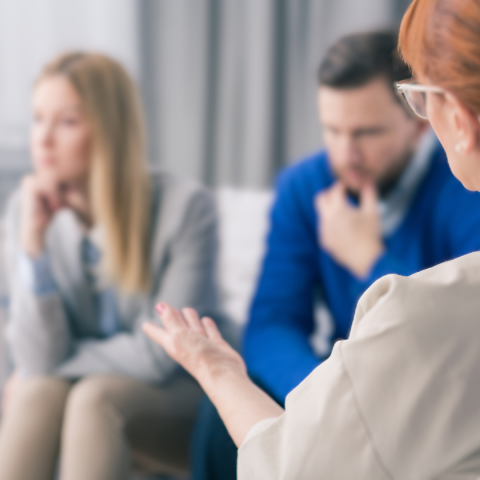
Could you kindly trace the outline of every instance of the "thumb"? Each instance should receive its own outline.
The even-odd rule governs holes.
[[[376,214],[377,212],[378,197],[376,189],[377,188],[371,183],[364,186],[361,191],[360,198],[360,202],[361,210],[366,213],[372,214]]]
[[[216,340],[221,340],[223,339],[221,334],[218,329],[215,323],[212,319],[208,317],[204,317],[201,321],[209,339]]]
[[[158,344],[165,348],[169,345],[169,340],[170,340],[168,332],[162,328],[152,322],[145,322],[142,326],[143,331],[154,341]]]

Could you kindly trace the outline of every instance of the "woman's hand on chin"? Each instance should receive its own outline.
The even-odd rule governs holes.
[[[157,311],[162,318],[163,328],[151,323],[145,323],[143,327],[145,332],[157,343],[161,345],[171,357],[186,369],[202,386],[206,391],[210,391],[221,377],[231,375],[247,377],[245,363],[239,354],[223,339],[214,322],[211,318],[205,317],[200,320],[196,310],[189,308],[184,308],[181,312],[166,304],[158,304]]]
[[[21,189],[20,237],[21,244],[25,252],[30,256],[34,258],[42,254],[44,247],[44,240],[45,232],[54,215],[62,206],[62,201],[56,183],[48,179],[42,178],[38,175],[32,174],[25,177],[22,182]]]
[[[22,180],[21,193],[21,218],[20,235],[22,247],[29,256],[35,258],[42,254],[44,247],[44,236],[49,224],[58,210],[65,207],[72,209],[87,227],[92,227],[93,221],[85,188],[81,189],[78,185],[63,183],[50,177],[36,173],[27,176]]]

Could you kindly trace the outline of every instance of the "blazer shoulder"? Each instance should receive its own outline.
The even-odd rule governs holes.
[[[202,222],[206,217],[216,219],[216,206],[214,197],[211,191],[197,182],[181,178],[166,172],[155,171],[151,173],[152,189],[152,211],[151,216],[153,229],[152,233],[157,240],[170,238],[180,231],[186,222]]]
[[[380,322],[367,322],[370,326],[383,328],[394,323],[413,326],[415,328],[423,328],[427,325],[432,328],[438,328],[442,322],[450,329],[453,317],[458,326],[464,321],[470,322],[471,313],[480,310],[480,298],[477,293],[480,276],[480,253],[475,252],[440,264],[407,277],[391,274],[383,277],[375,282],[364,294],[358,302],[350,337],[354,337],[365,328],[364,318],[376,319]]]
[[[213,198],[211,191],[196,181],[185,179],[169,173],[157,170],[150,173],[152,189],[152,196],[159,199],[163,205],[177,204],[177,210],[182,206],[188,205],[193,199],[200,197]]]

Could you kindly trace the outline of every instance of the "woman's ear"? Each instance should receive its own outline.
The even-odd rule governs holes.
[[[480,150],[480,124],[479,117],[468,108],[456,97],[450,93],[446,93],[445,98],[449,108],[449,122],[452,129],[453,137],[455,142],[455,149],[458,153],[465,154]]]

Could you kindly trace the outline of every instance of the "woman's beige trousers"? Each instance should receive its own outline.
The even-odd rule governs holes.
[[[165,387],[157,388],[126,377],[109,375],[90,376],[74,384],[61,379],[49,377],[38,377],[26,380],[15,394],[0,427],[0,480],[53,480],[58,459],[60,459],[60,480],[127,480],[139,465],[146,470],[169,473],[186,473],[188,463],[188,445],[198,402],[202,394],[200,387],[192,379],[184,377]]]

